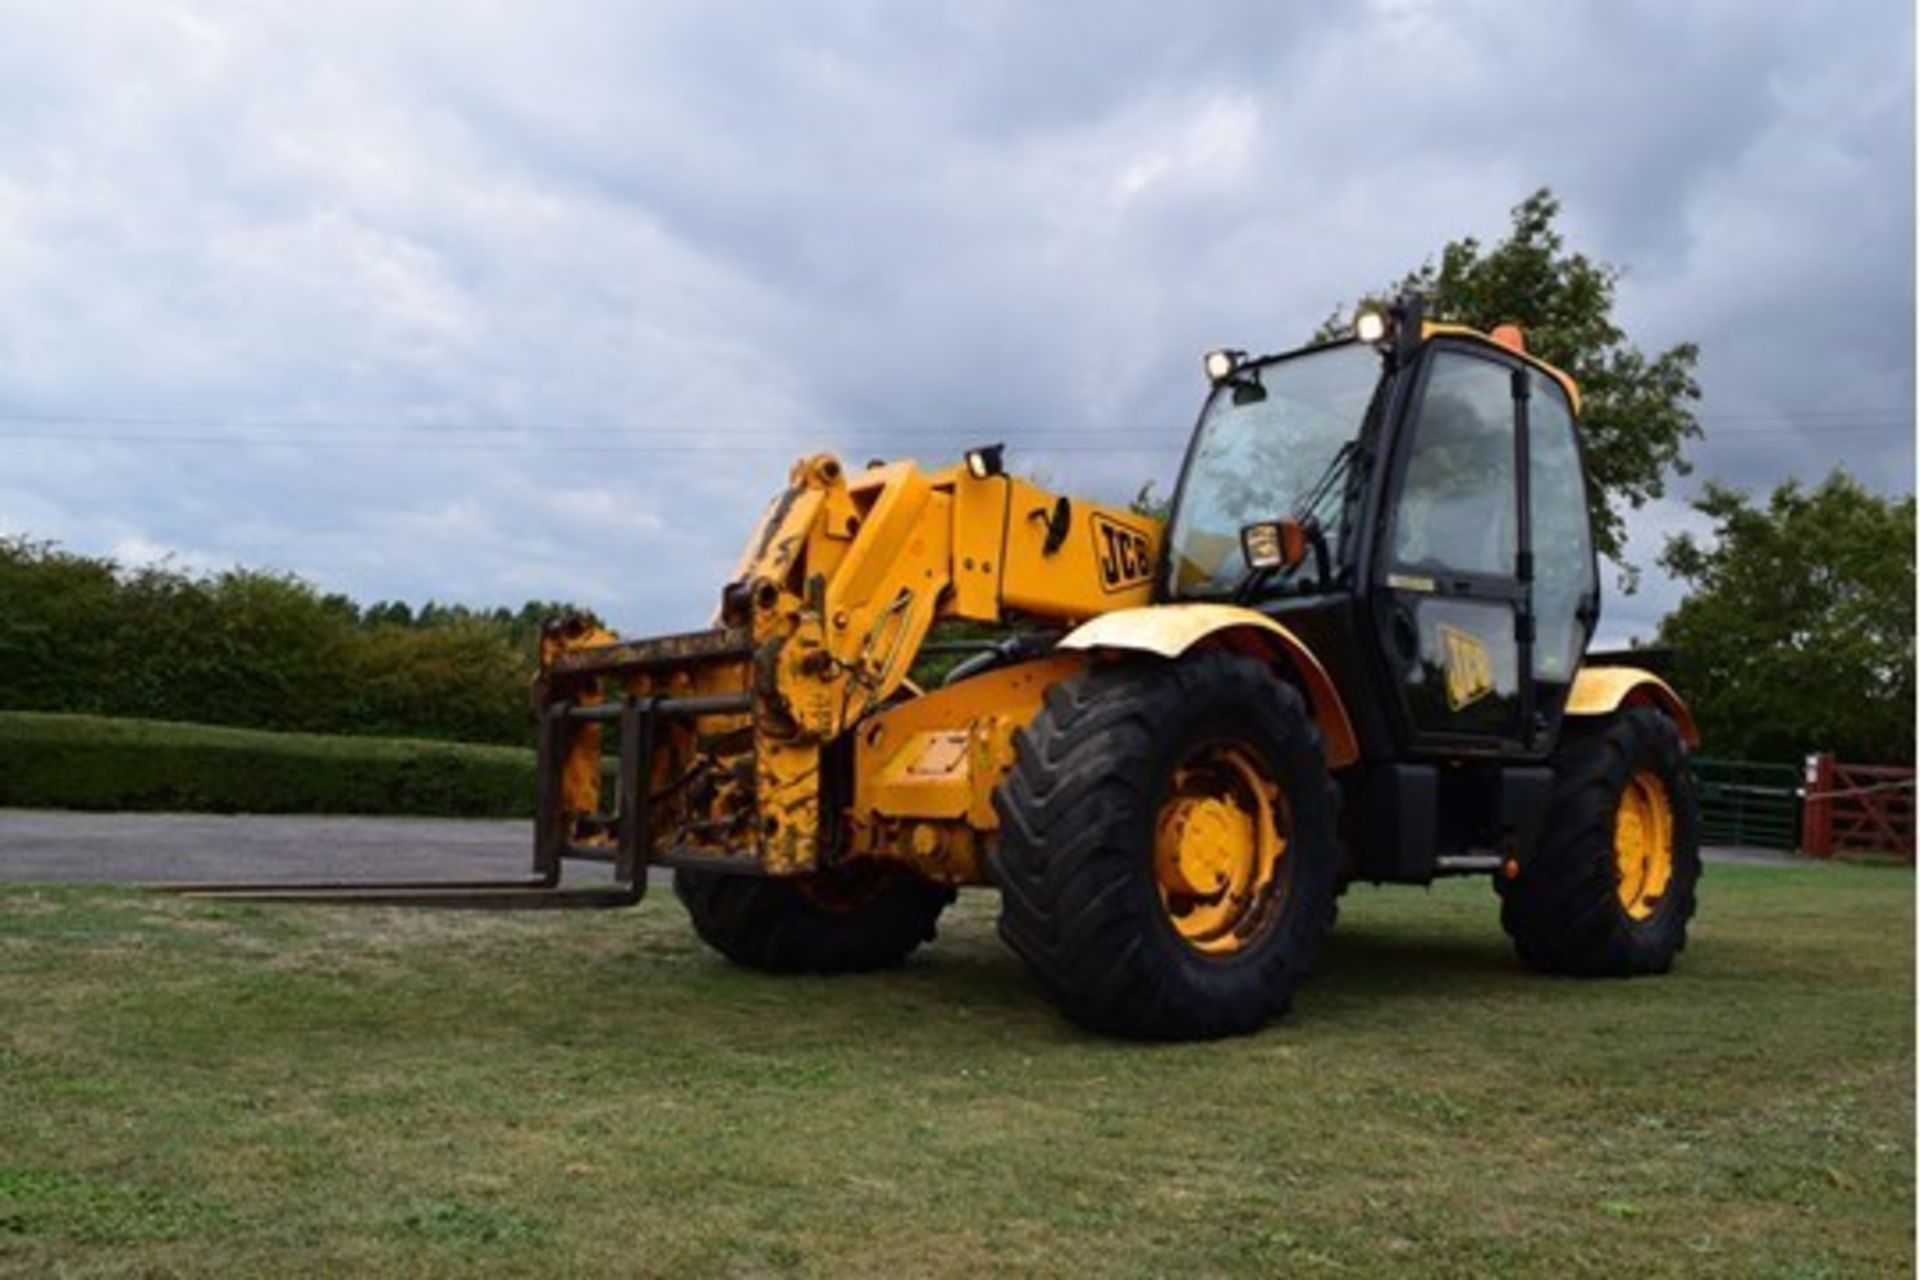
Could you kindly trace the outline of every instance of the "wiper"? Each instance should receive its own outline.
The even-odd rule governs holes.
[[[1308,520],[1317,518],[1320,509],[1345,475],[1358,451],[1357,441],[1349,440],[1338,449],[1321,475],[1296,504],[1297,517],[1304,523]]]

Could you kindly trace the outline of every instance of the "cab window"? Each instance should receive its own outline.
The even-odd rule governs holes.
[[[1560,384],[1536,370],[1531,373],[1529,453],[1530,503],[1535,574],[1533,596],[1536,625],[1535,671],[1539,680],[1570,682],[1585,646],[1588,622],[1581,617],[1581,606],[1597,592],[1586,489],[1570,408]]]
[[[1503,364],[1454,351],[1434,351],[1415,425],[1411,449],[1394,516],[1391,546],[1393,558],[1401,568],[1506,577],[1515,575],[1516,535],[1516,489],[1511,372]]]

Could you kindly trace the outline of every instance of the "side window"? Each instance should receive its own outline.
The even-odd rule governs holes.
[[[1511,372],[1502,364],[1455,352],[1435,352],[1415,426],[1413,445],[1398,500],[1391,543],[1393,557],[1400,566],[1415,570],[1441,570],[1509,577],[1515,573],[1516,533],[1516,496]]]
[[[1570,682],[1586,642],[1585,625],[1577,616],[1581,601],[1596,590],[1586,490],[1570,410],[1562,388],[1537,370],[1532,376],[1529,410],[1530,492],[1535,578],[1533,597],[1536,620],[1535,672],[1539,680],[1559,683]]]

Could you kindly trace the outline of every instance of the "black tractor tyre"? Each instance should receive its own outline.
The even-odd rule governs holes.
[[[675,870],[674,887],[702,940],[737,964],[769,972],[831,974],[861,972],[898,966],[918,946],[935,938],[937,917],[956,895],[952,888],[924,881],[906,870],[880,864],[795,878],[782,878]]]
[[[1699,800],[1678,730],[1672,720],[1653,708],[1633,708],[1566,733],[1554,758],[1554,781],[1546,824],[1536,849],[1523,861],[1517,878],[1496,880],[1502,900],[1501,921],[1528,966],[1547,973],[1580,976],[1628,976],[1666,972],[1684,946],[1701,873]],[[1636,774],[1650,774],[1664,790],[1671,816],[1671,873],[1663,892],[1638,919],[1622,900],[1622,873],[1616,863],[1616,819],[1629,784]]]
[[[1049,689],[1042,712],[1016,738],[1016,762],[994,795],[1002,830],[991,863],[1002,897],[999,934],[1024,961],[1043,991],[1071,1021],[1094,1031],[1144,1039],[1197,1039],[1249,1032],[1286,1012],[1331,922],[1339,860],[1336,825],[1339,798],[1301,694],[1258,659],[1212,650],[1180,661],[1122,660],[1089,668]],[[1289,811],[1291,831],[1276,870],[1270,909],[1236,952],[1205,955],[1180,935],[1156,878],[1156,832],[1174,773],[1194,753],[1223,745],[1257,759]]]

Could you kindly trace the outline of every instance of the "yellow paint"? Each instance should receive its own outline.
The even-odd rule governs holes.
[[[1566,392],[1573,412],[1576,416],[1581,412],[1582,404],[1580,389],[1572,376],[1524,350],[1514,348],[1499,340],[1500,328],[1491,335],[1464,325],[1425,320],[1422,325],[1422,341],[1441,336],[1460,338],[1485,344],[1498,349],[1504,354],[1515,356],[1555,380]],[[1502,330],[1513,326],[1501,326]]]
[[[560,771],[560,804],[573,813],[592,814],[601,807],[601,727],[595,722],[578,727],[570,741]],[[539,640],[539,654],[543,672],[561,655],[615,642],[617,638],[590,615],[578,615],[560,629],[544,629]],[[598,687],[592,684],[560,690],[582,705],[592,705],[604,700]]]
[[[999,827],[991,796],[1014,761],[1013,734],[1040,712],[1046,690],[1085,666],[1086,659],[1078,655],[1055,655],[985,673],[873,714],[855,729],[854,799],[849,811],[857,851],[880,857],[906,858],[927,879],[974,884],[983,880],[984,843]],[[901,831],[910,831],[911,840],[900,840]]]
[[[1238,648],[1287,665],[1303,683],[1330,767],[1340,768],[1359,759],[1358,741],[1334,683],[1310,648],[1287,628],[1258,612],[1233,605],[1194,603],[1123,609],[1101,615],[1080,626],[1063,639],[1060,647],[1085,651],[1105,649],[1153,653],[1171,660],[1203,641]]]
[[[1659,709],[1674,721],[1683,740],[1690,746],[1698,746],[1700,738],[1694,719],[1684,702],[1665,680],[1643,669],[1607,666],[1581,668],[1575,676],[1565,711],[1570,716],[1596,716],[1609,714],[1625,706],[1646,705]]]
[[[827,744],[877,716],[907,690],[907,674],[932,624],[948,617],[998,622],[1008,610],[1067,622],[1147,599],[1161,535],[1160,523],[1100,504],[1069,502],[1062,539],[1048,552],[1049,522],[1060,500],[1032,485],[1006,476],[975,478],[960,466],[927,473],[908,461],[882,465],[849,475],[830,456],[818,455],[795,464],[788,493],[769,513],[742,563],[740,578],[752,603],[749,625],[762,670],[755,716],[754,806],[762,824],[756,852],[768,872],[799,875],[820,865],[821,751]],[[892,800],[873,811],[869,832],[911,816],[953,821],[957,807],[977,829],[991,830],[993,811],[975,777],[996,777],[1003,748],[983,745],[981,728],[968,721],[965,760],[950,756],[955,739],[936,733],[914,744],[915,755],[889,757],[878,773],[861,772],[860,785]],[[943,841],[938,855],[948,864],[976,864],[974,834]],[[1029,708],[999,706],[1003,717]]]
[[[1486,646],[1480,637],[1454,626],[1442,624],[1438,629],[1444,653],[1445,680],[1449,706],[1452,711],[1458,712],[1480,699],[1493,693],[1495,688],[1491,663]]]
[[[999,826],[991,796],[1014,759],[1012,735],[1038,713],[1046,689],[1086,664],[1077,650],[997,671],[922,695],[906,679],[932,625],[947,618],[999,622],[1011,614],[1070,625],[1118,612],[1162,619],[1149,630],[1179,651],[1203,639],[1287,662],[1303,682],[1335,763],[1356,757],[1352,732],[1324,671],[1298,640],[1260,615],[1215,605],[1145,609],[1162,542],[1161,524],[1117,507],[1067,501],[1012,476],[976,478],[958,466],[929,473],[906,461],[848,473],[829,455],[815,455],[793,465],[787,491],[767,509],[744,554],[720,624],[740,630],[754,657],[719,662],[669,657],[628,678],[576,677],[555,695],[574,699],[752,692],[752,711],[662,724],[650,789],[659,844],[750,859],[768,874],[798,877],[821,869],[826,852],[907,862],[922,876],[950,883],[984,883],[986,851]],[[573,730],[561,800],[578,839],[603,843],[610,837],[584,820],[601,809],[601,729],[586,724]],[[829,746],[852,735],[853,795],[831,832],[823,828]],[[596,631],[593,644],[616,642]]]
[[[1240,747],[1210,743],[1191,754],[1175,771],[1155,823],[1154,876],[1163,908],[1178,935],[1193,949],[1211,955],[1233,954],[1252,944],[1270,927],[1283,905],[1279,873],[1291,830],[1284,796],[1255,759]]]
[[[954,469],[951,479],[953,488],[951,545],[953,549],[951,613],[954,617],[991,622],[1000,618],[1000,596],[1010,481],[1004,476],[975,479],[962,467]]]
[[[970,728],[939,728],[884,734],[873,749],[857,752],[862,757],[856,779],[856,806],[886,817],[957,819],[965,816],[972,792],[969,752]],[[862,738],[885,728],[878,724],[862,732]]]
[[[1633,920],[1645,920],[1657,910],[1670,883],[1673,870],[1673,812],[1663,780],[1651,771],[1635,771],[1625,786],[1616,811],[1614,842],[1617,896],[1623,909]]]
[[[1049,523],[1061,499],[1020,479],[1008,479],[1008,506],[1003,524],[1005,545],[1001,591],[1002,607],[1070,621],[1090,618],[1110,610],[1147,604],[1151,594],[1151,568],[1159,556],[1162,531],[1159,522],[1123,509],[1068,499],[1068,528],[1053,551],[1047,551]]]

